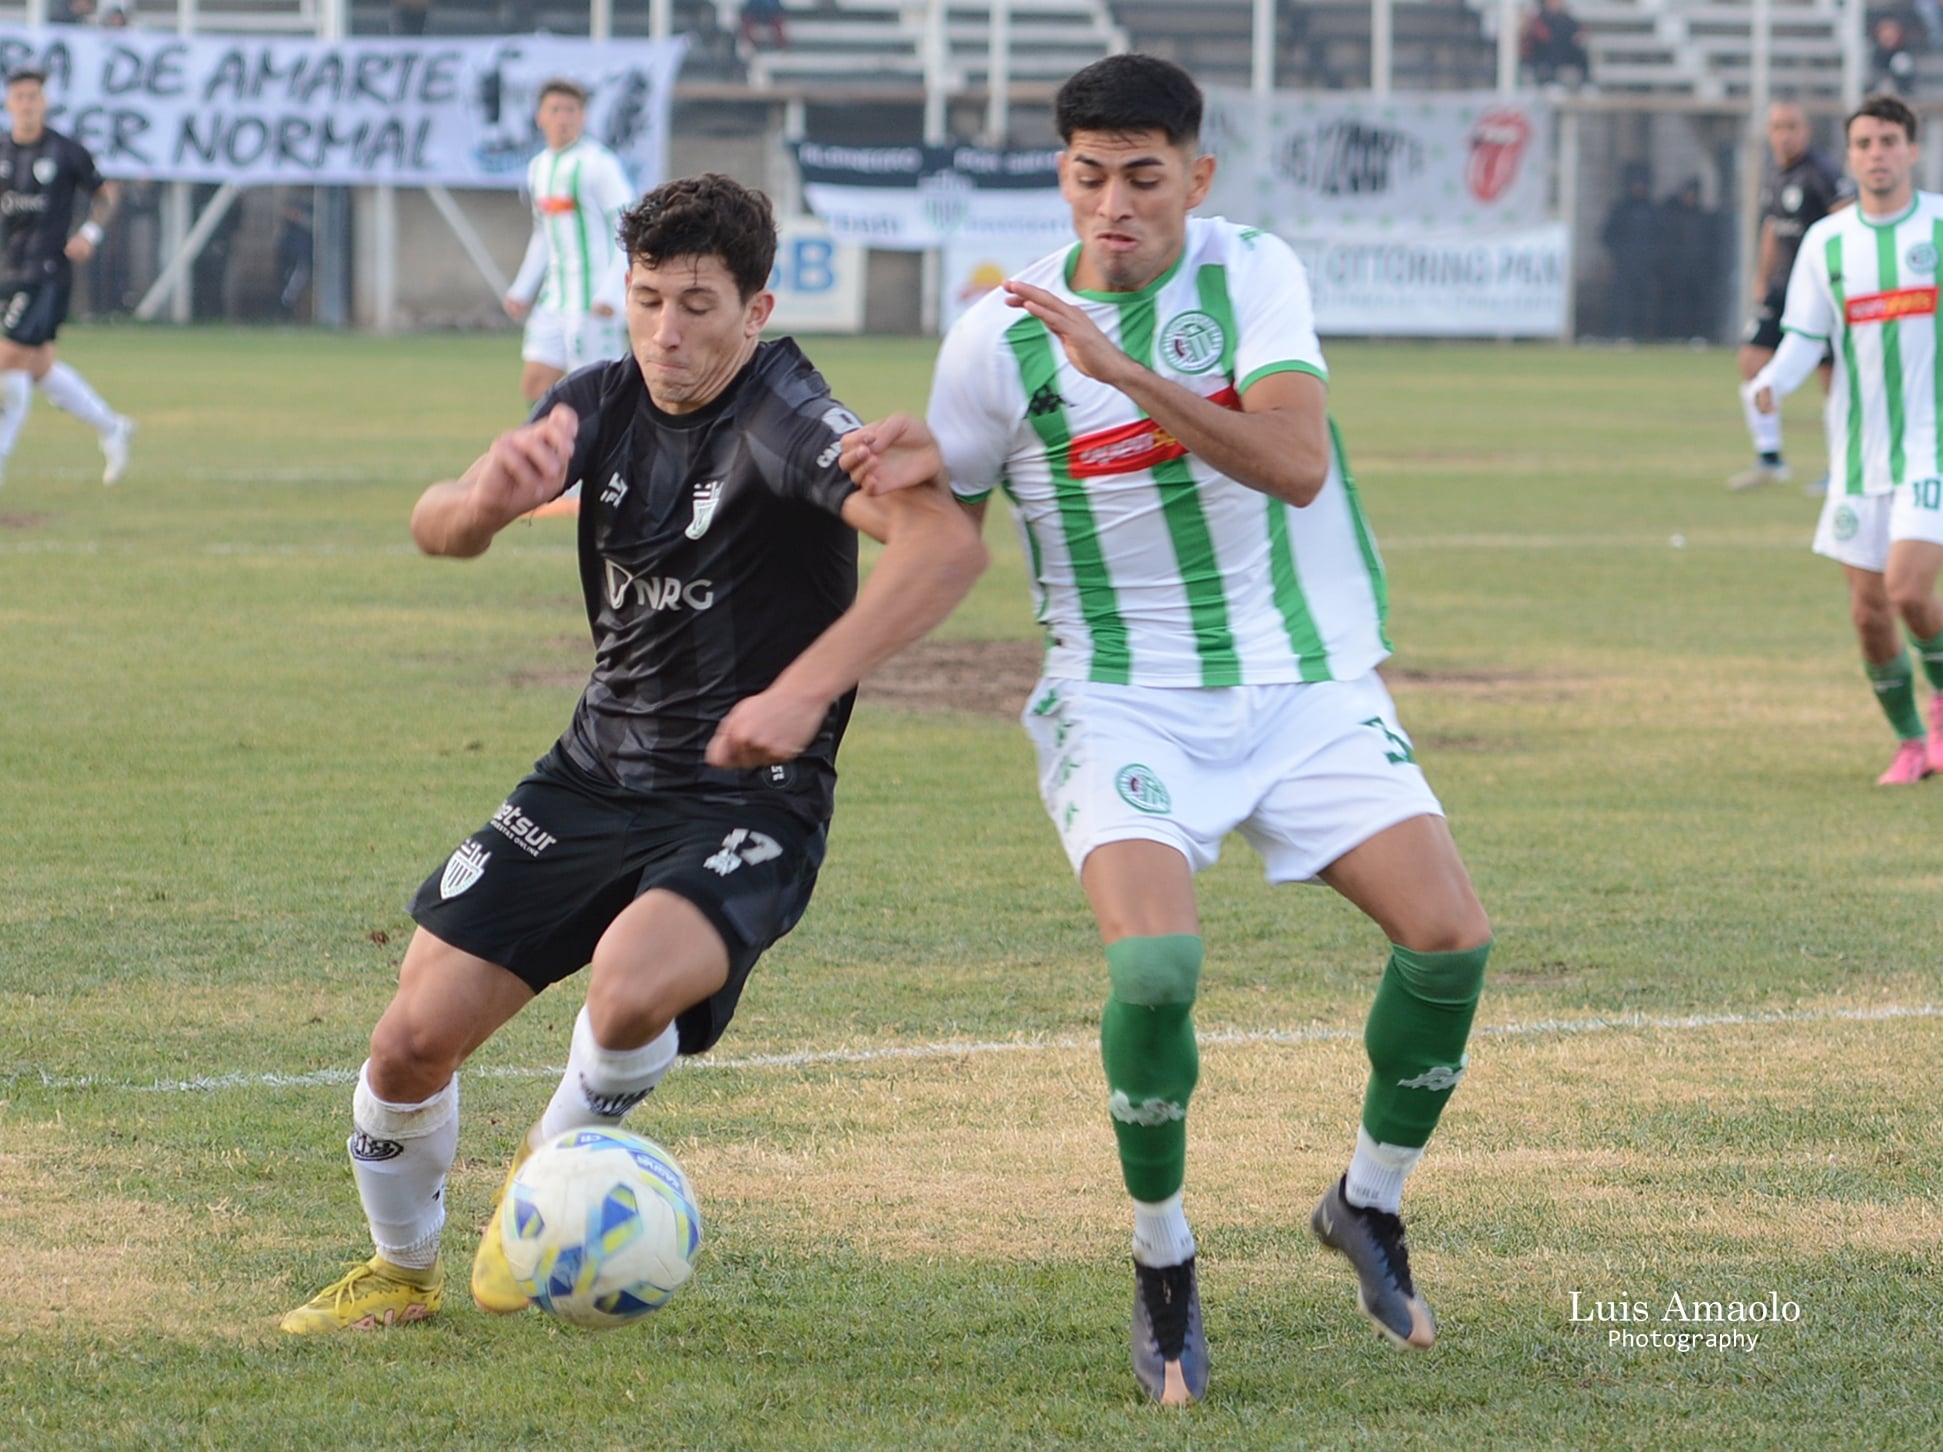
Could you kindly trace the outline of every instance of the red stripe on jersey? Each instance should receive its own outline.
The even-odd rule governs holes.
[[[1142,472],[1160,463],[1184,457],[1189,450],[1152,419],[1145,418],[1080,437],[1069,444],[1068,471],[1077,479]],[[1230,410],[1240,410],[1240,397],[1232,385],[1209,397],[1208,401]]]
[[[1939,288],[1935,286],[1908,288],[1847,298],[1845,306],[1846,321],[1851,326],[1866,323],[1882,323],[1908,316],[1934,315],[1938,309]]]
[[[541,196],[535,200],[536,209],[546,215],[561,215],[574,212],[578,206],[576,200],[570,196]]]

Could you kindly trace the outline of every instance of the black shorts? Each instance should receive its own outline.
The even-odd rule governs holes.
[[[1742,336],[1742,344],[1771,352],[1779,348],[1782,338],[1781,320],[1785,305],[1786,286],[1770,290],[1746,322]]]
[[[0,329],[8,340],[24,347],[35,347],[53,341],[67,315],[71,288],[65,283],[46,281],[0,285]]]
[[[769,802],[746,804],[718,797],[642,796],[605,791],[564,759],[556,748],[516,787],[503,806],[422,884],[408,906],[415,921],[442,941],[513,972],[537,992],[581,970],[609,925],[636,899],[656,887],[673,892],[698,908],[719,933],[730,955],[728,982],[714,996],[682,1013],[677,1021],[680,1052],[695,1055],[713,1046],[730,1021],[749,973],[762,952],[796,926],[807,907],[827,844],[827,827]]]

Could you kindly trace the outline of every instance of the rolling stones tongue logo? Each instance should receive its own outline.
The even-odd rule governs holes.
[[[1497,107],[1481,114],[1471,130],[1466,175],[1467,189],[1480,202],[1489,203],[1498,199],[1515,181],[1531,132],[1530,122],[1520,111]]]

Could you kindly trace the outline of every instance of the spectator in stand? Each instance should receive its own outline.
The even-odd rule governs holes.
[[[98,24],[104,28],[127,28],[131,22],[130,7],[124,0],[109,0],[99,9]]]
[[[758,45],[757,31],[766,31],[771,46],[776,49],[787,49],[788,43],[785,8],[781,0],[745,0],[739,15],[739,34],[744,45],[752,49]]]
[[[1657,336],[1704,341],[1715,336],[1720,319],[1721,241],[1718,214],[1703,208],[1701,179],[1691,176],[1660,207],[1657,293],[1658,309]]]
[[[1660,213],[1651,196],[1650,179],[1646,167],[1634,163],[1625,170],[1625,191],[1608,214],[1601,235],[1611,260],[1611,284],[1607,314],[1607,330],[1610,336],[1627,341],[1652,337],[1656,259],[1659,248]]]
[[[1540,0],[1540,8],[1528,17],[1522,39],[1523,57],[1538,85],[1568,84],[1575,87],[1589,79],[1589,57],[1580,38],[1581,22],[1567,10],[1566,0]]]
[[[1892,94],[1906,97],[1912,94],[1915,77],[1915,64],[1902,22],[1893,15],[1882,15],[1874,21],[1872,29],[1872,48],[1870,90],[1872,94]]]

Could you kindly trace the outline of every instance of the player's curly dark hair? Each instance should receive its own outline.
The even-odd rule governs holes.
[[[716,256],[723,262],[745,303],[769,283],[777,242],[777,229],[771,205],[766,195],[720,173],[705,173],[662,183],[620,216],[619,239],[627,258],[656,268],[672,258]]]
[[[1888,122],[1904,130],[1907,140],[1912,144],[1917,140],[1918,121],[1914,111],[1896,96],[1885,94],[1879,94],[1870,97],[1844,120],[1844,135],[1846,136],[1854,121],[1865,116]]]
[[[1061,86],[1054,99],[1054,120],[1059,136],[1068,143],[1077,130],[1121,134],[1160,129],[1172,146],[1197,141],[1203,114],[1203,95],[1191,76],[1178,65],[1155,56],[1128,53],[1108,56],[1081,69]]]

